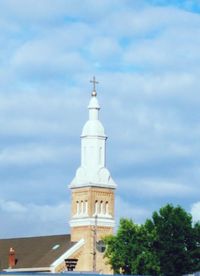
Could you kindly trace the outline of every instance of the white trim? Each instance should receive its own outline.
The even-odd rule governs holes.
[[[115,227],[115,223],[114,219],[104,218],[100,218],[98,217],[97,221],[94,221],[97,219],[93,218],[77,218],[71,219],[69,223],[70,225],[70,227],[89,226],[94,226],[96,222],[97,223],[97,226],[114,227]]]
[[[71,189],[73,189],[85,187],[94,187],[101,188],[105,188],[114,189],[112,190],[116,189],[117,185],[115,183],[113,184],[109,184],[99,183],[85,182],[87,183],[83,183],[77,184],[71,183],[68,187]]]
[[[64,260],[70,256],[85,244],[85,240],[83,238],[80,240],[73,246],[62,255],[50,265],[52,272],[53,272],[56,267],[61,264]]]
[[[8,272],[35,272],[33,271],[38,272],[47,271],[51,272],[51,268],[49,267],[39,267],[37,268],[25,268],[9,269],[3,269],[3,271]]]
[[[106,135],[100,135],[96,134],[98,135],[83,135],[79,136],[82,138],[86,138],[89,139],[98,138],[104,140],[108,138]]]

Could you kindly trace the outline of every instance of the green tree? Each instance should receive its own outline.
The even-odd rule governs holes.
[[[107,246],[107,249],[105,255],[108,259],[108,262],[111,266],[115,273],[130,274],[151,274],[158,275],[159,269],[159,265],[157,257],[151,250],[151,239],[153,234],[154,236],[153,230],[150,232],[146,225],[140,225],[134,224],[132,220],[125,219],[121,219],[119,227],[116,236],[109,236],[105,238],[105,242]]]
[[[191,251],[191,256],[192,264],[191,264],[193,268],[193,272],[198,271],[200,271],[200,223],[196,223],[194,226],[193,233],[194,237],[194,241]]]
[[[179,206],[175,207],[169,204],[168,204],[158,211],[153,213],[152,218],[147,220],[143,225],[134,224],[132,220],[125,219],[121,219],[118,230],[115,236],[108,236],[105,240],[107,247],[105,256],[115,273],[153,275],[177,276],[198,271],[200,270],[200,223],[192,224],[192,216]]]
[[[132,220],[122,219],[121,218],[119,227],[116,236],[109,236],[105,238],[105,242],[107,246],[107,249],[105,255],[108,259],[108,262],[111,266],[115,273],[131,274],[131,272],[132,260],[136,258],[137,254],[137,249],[136,251],[135,243],[137,236],[137,234],[139,227],[138,225],[134,224]]]
[[[138,254],[135,260],[133,260],[132,265],[132,274],[151,275],[160,275],[160,265],[158,256],[157,256],[155,251],[152,250],[154,244],[157,238],[156,233],[154,226],[151,221],[146,221],[146,223],[145,224],[140,226],[140,230],[138,234],[139,237],[137,245],[139,249]]]
[[[160,269],[163,274],[169,276],[177,276],[193,272],[198,270],[200,260],[199,235],[199,224],[193,227],[192,222],[192,216],[179,206],[175,207],[169,204],[159,210],[159,213],[154,211],[152,218],[152,223],[156,231],[156,239],[153,244],[152,249],[156,254],[159,258],[160,265]]]

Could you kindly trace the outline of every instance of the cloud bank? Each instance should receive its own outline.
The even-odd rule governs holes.
[[[67,225],[70,211],[70,193],[68,186],[80,162],[80,136],[83,125],[87,119],[87,109],[91,88],[88,80],[95,74],[100,83],[97,88],[99,101],[102,108],[100,117],[109,138],[107,148],[107,165],[118,186],[116,193],[116,221],[122,216],[130,217],[140,223],[166,203],[180,204],[198,220],[200,164],[199,150],[200,126],[199,120],[200,88],[199,78],[200,46],[200,6],[198,1],[121,1],[101,0],[70,1],[58,0],[50,3],[46,0],[40,2],[20,0],[2,0],[0,4],[0,177],[1,184],[0,201],[0,213],[3,224],[0,230],[0,237],[23,236],[63,233],[70,231]]]

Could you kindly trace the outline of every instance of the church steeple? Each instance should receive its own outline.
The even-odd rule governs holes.
[[[114,188],[117,186],[112,179],[109,172],[106,167],[106,141],[107,137],[105,134],[104,128],[102,124],[99,119],[100,106],[98,102],[96,89],[95,84],[97,83],[94,77],[93,81],[94,85],[88,107],[89,111],[89,117],[82,130],[81,139],[81,166],[77,170],[76,175],[70,185],[70,188],[80,187],[87,186],[97,186]]]
[[[79,271],[79,265],[85,268],[81,270],[90,271],[94,270],[94,256],[96,256],[96,264],[97,270],[107,273],[110,272],[110,267],[106,265],[103,257],[103,253],[99,252],[92,256],[92,252],[96,252],[96,244],[95,240],[101,240],[105,235],[112,234],[115,225],[114,214],[114,192],[116,185],[112,179],[110,173],[106,167],[106,137],[103,125],[102,124],[99,119],[99,114],[100,108],[97,97],[96,86],[97,81],[93,77],[93,89],[88,107],[89,113],[89,117],[82,130],[81,139],[81,163],[79,168],[77,169],[76,174],[69,187],[71,188],[72,194],[72,211],[70,223],[71,231],[71,241],[77,241],[83,238],[85,243],[84,248],[84,252],[79,259],[77,266],[77,270]],[[94,233],[96,233],[96,237],[94,238]]]

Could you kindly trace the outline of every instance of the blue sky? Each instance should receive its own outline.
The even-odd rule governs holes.
[[[90,80],[94,74],[99,81],[98,90],[98,98],[102,108],[100,117],[108,136],[107,147],[107,165],[118,187],[116,193],[116,220],[123,216],[131,218],[139,224],[166,203],[179,204],[192,213],[194,220],[200,220],[200,111],[200,66],[200,1],[194,1],[92,0],[28,0],[1,0],[0,5],[0,181],[0,215],[1,221],[0,238],[65,233],[69,232],[68,222],[70,215],[70,192],[68,187],[80,162],[80,136],[82,128],[88,117],[87,107],[91,91]]]

